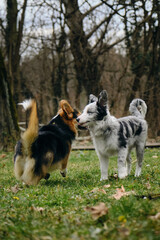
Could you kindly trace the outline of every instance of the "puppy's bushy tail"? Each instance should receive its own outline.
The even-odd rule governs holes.
[[[38,134],[38,122],[37,109],[37,105],[35,100],[33,99],[28,99],[30,100],[26,100],[21,103],[18,104],[21,105],[22,105],[25,111],[31,109],[30,117],[29,118],[29,122],[27,130],[23,133],[21,137],[22,139],[23,150],[26,155],[29,156],[31,155],[31,146]]]
[[[132,115],[137,117],[142,118],[144,119],[147,111],[147,106],[145,102],[141,99],[137,99],[139,98],[135,99],[130,103],[129,110]]]

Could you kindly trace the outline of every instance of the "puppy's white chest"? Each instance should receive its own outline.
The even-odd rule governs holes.
[[[112,137],[108,138],[104,137],[106,136],[103,136],[99,137],[93,138],[93,142],[96,149],[100,154],[105,155],[114,155],[117,151],[117,143],[116,139],[112,139]]]

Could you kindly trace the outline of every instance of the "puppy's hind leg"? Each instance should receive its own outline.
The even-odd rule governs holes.
[[[122,148],[119,150],[118,157],[118,177],[121,179],[125,178],[127,175],[126,159],[127,157],[128,152],[127,148]]]
[[[141,172],[142,165],[144,152],[144,145],[140,144],[136,146],[137,163],[136,166],[135,177],[136,177],[140,176]]]
[[[130,154],[129,152],[126,159],[127,161],[126,160],[127,166],[127,175],[129,175],[131,171],[132,159],[130,155]]]

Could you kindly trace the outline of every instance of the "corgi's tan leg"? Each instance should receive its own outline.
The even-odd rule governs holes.
[[[24,170],[25,160],[23,156],[19,155],[18,155],[15,160],[14,167],[15,176],[17,180],[20,180]]]

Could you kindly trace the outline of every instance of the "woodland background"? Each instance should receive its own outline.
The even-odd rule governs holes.
[[[38,103],[39,115],[40,123],[47,123],[53,116],[57,112],[59,100],[63,98],[68,99],[72,106],[82,110],[88,100],[88,96],[91,92],[97,96],[102,89],[106,89],[108,93],[111,113],[117,117],[120,117],[128,114],[129,104],[133,98],[139,97],[145,100],[148,107],[147,119],[149,126],[149,137],[156,139],[160,137],[160,0],[142,0],[138,1],[120,0],[21,0],[1,0],[0,5],[0,149],[5,148],[11,143],[15,141],[20,134],[18,122],[26,120],[26,116],[16,104],[29,97],[35,97]]]

